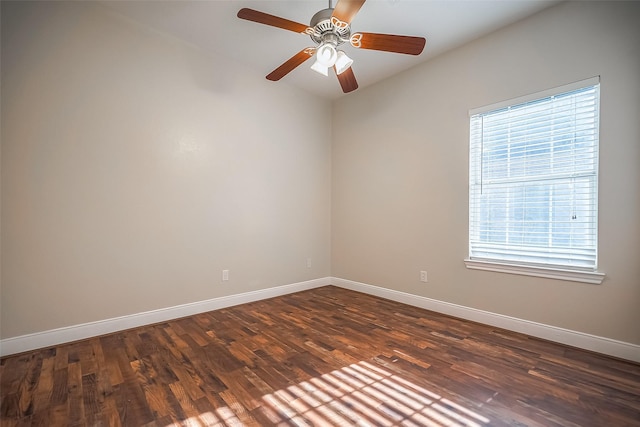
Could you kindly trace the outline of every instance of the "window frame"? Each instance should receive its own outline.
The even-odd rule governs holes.
[[[472,231],[471,216],[472,206],[471,202],[472,192],[471,182],[468,180],[469,210],[468,249],[468,253],[464,261],[466,268],[476,270],[480,270],[522,275],[595,284],[600,284],[605,279],[605,274],[594,269],[577,267],[531,264],[523,262],[491,259],[479,257],[471,257],[471,235]],[[508,107],[530,102],[600,84],[600,78],[598,76],[580,81],[493,104],[469,110],[469,124],[471,125],[471,118],[476,115],[490,112]],[[597,234],[597,214],[599,207],[597,203],[598,191],[598,166],[596,162],[596,186],[595,190],[596,200],[595,220],[596,230],[596,258],[598,253]],[[471,126],[469,130],[469,172],[471,178],[471,170],[473,159],[471,155]],[[600,119],[600,113],[598,107],[598,122]]]

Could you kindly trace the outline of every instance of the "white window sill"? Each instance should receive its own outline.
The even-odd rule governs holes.
[[[555,279],[588,283],[593,284],[601,284],[605,277],[604,273],[593,271],[574,270],[523,265],[510,264],[493,261],[488,261],[465,259],[464,261],[467,268],[471,269],[523,275]]]

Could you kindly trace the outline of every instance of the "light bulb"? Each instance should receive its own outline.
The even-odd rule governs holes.
[[[347,70],[353,64],[353,60],[349,57],[342,51],[338,51],[337,54],[337,59],[335,63],[336,73],[336,74],[340,74]]]
[[[324,67],[332,67],[336,62],[338,56],[335,48],[332,44],[328,43],[324,43],[317,49],[316,53],[317,61],[321,63]]]
[[[322,64],[321,64],[319,60],[316,60],[312,66],[311,65],[311,69],[325,76],[328,76],[328,67],[327,67]]]

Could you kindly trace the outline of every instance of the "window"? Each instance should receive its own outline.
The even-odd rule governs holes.
[[[595,272],[597,264],[598,157],[599,121],[599,78],[594,78],[550,91],[471,111],[470,116],[470,183],[469,258],[465,261],[468,267],[596,283],[600,283],[604,276]]]

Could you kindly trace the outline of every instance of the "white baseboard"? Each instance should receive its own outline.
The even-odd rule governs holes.
[[[330,278],[326,277],[297,283],[222,297],[124,316],[66,327],[0,340],[0,356],[4,356],[80,340],[142,326],[166,321],[209,311],[270,298],[305,290],[330,285]]]
[[[498,314],[363,283],[332,277],[327,277],[286,285],[222,297],[109,319],[61,328],[0,340],[0,357],[52,346],[179,318],[196,314],[324,286],[331,285],[353,290],[468,320],[505,329],[556,342],[640,363],[640,346],[610,339]]]
[[[635,362],[640,362],[640,345],[633,344],[543,324],[485,311],[389,289],[371,285],[338,278],[331,278],[331,284],[340,287],[376,296],[464,319],[521,333],[559,343]]]

